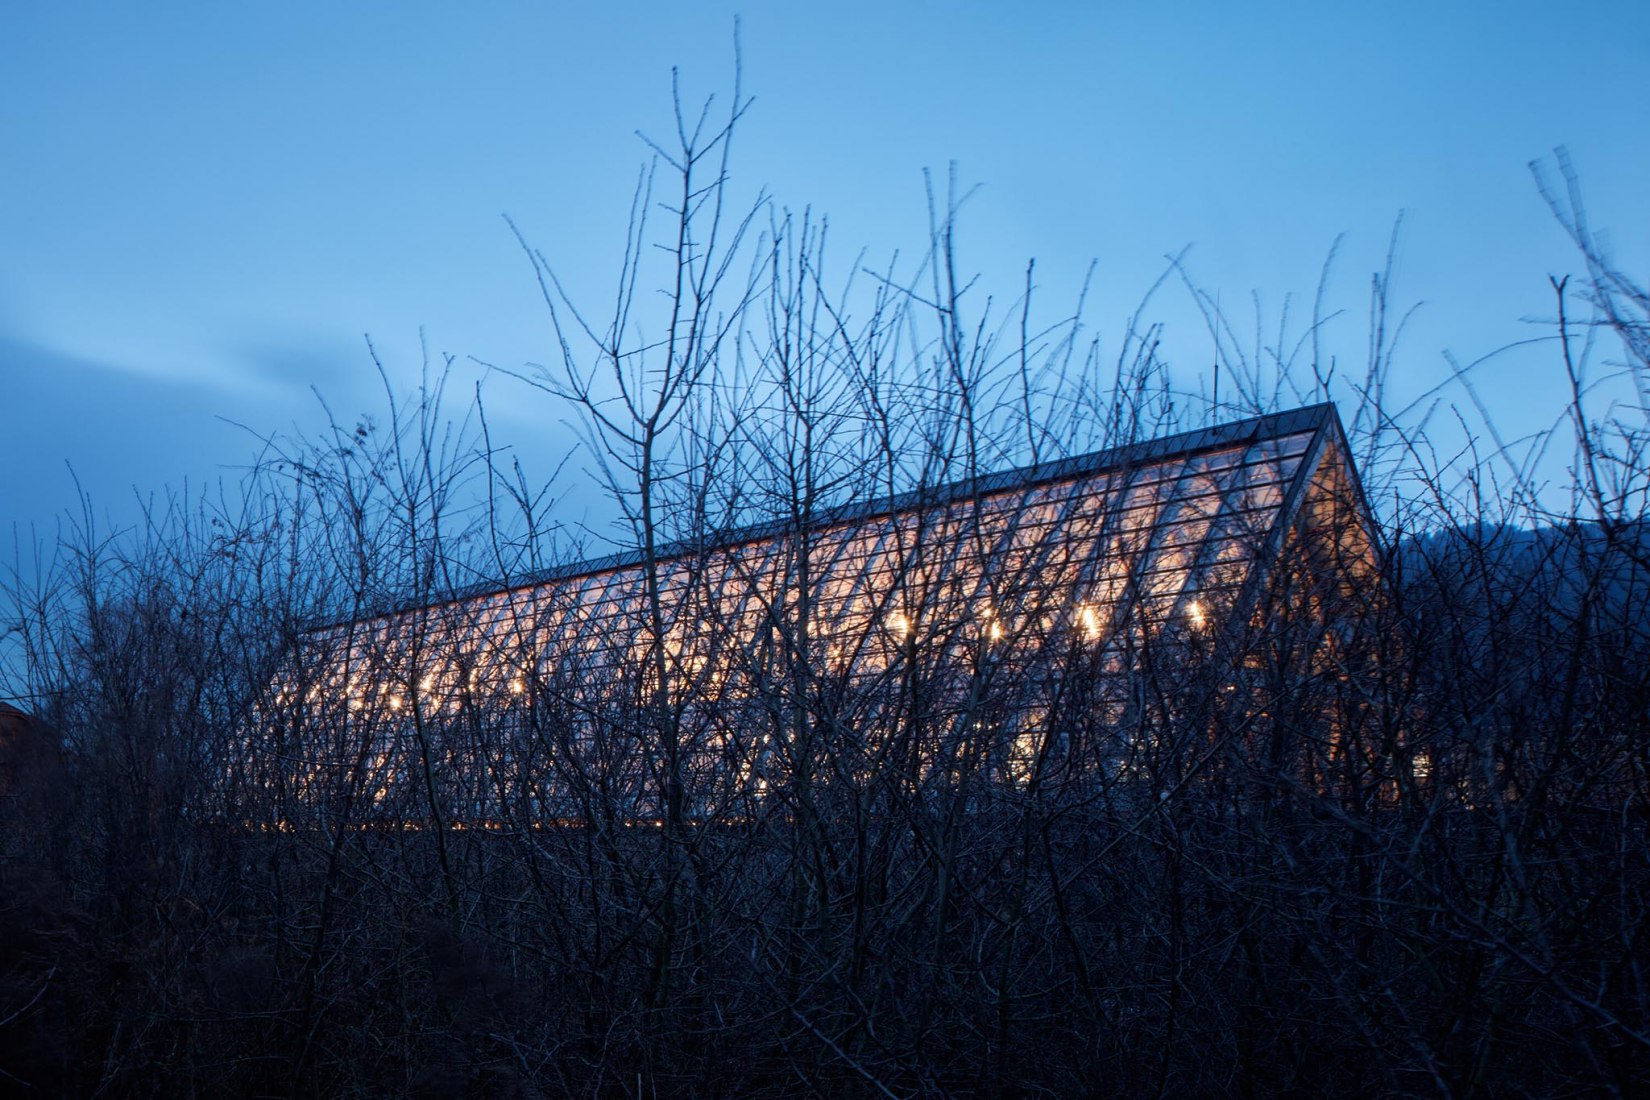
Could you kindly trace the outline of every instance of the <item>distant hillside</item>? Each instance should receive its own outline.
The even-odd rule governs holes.
[[[1640,519],[1625,524],[1607,525],[1592,521],[1530,529],[1496,525],[1478,525],[1431,533],[1401,542],[1394,559],[1394,576],[1401,590],[1413,595],[1443,595],[1447,589],[1457,598],[1436,606],[1546,615],[1551,623],[1574,620],[1584,608],[1597,627],[1650,629],[1650,521]]]

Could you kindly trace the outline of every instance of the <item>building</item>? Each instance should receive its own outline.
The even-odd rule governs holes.
[[[897,772],[915,783],[978,784],[977,797],[1080,776],[1113,781],[1148,751],[1138,718],[1170,655],[1196,654],[1198,667],[1246,663],[1241,636],[1264,624],[1280,594],[1316,615],[1374,568],[1374,534],[1335,408],[1324,403],[840,508],[807,523],[746,528],[699,543],[575,564],[513,586],[317,628],[302,641],[265,704],[256,750],[236,766],[248,791],[286,791],[285,821],[295,803],[375,820],[517,827],[616,811],[631,820],[747,818],[774,791],[798,783],[848,786]]]

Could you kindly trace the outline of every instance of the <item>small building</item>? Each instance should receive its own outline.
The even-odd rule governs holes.
[[[898,768],[914,782],[979,784],[979,798],[1071,776],[1116,777],[1132,766],[1147,672],[1173,653],[1242,664],[1238,643],[1283,597],[1318,616],[1375,570],[1375,539],[1344,432],[1332,405],[1320,404],[852,504],[794,523],[761,524],[691,543],[572,564],[522,582],[317,628],[305,637],[270,693],[243,776],[251,789],[284,791],[303,805],[342,807],[363,818],[511,826],[585,820],[600,806],[637,820],[746,818],[775,791],[796,783],[849,785]]]

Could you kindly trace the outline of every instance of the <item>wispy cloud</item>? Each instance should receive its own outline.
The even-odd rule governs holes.
[[[47,347],[12,333],[0,331],[0,379],[4,380],[9,412],[0,435],[0,466],[6,491],[0,498],[0,524],[50,529],[54,517],[75,504],[75,480],[100,510],[106,510],[118,521],[134,512],[135,493],[148,493],[182,481],[217,477],[249,455],[256,441],[230,422],[267,418],[268,405],[211,379],[195,380],[162,377],[132,365],[92,358]]]

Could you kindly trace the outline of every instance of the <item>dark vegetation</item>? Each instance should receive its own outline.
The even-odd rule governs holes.
[[[1557,494],[1504,449],[1468,464],[1433,459],[1426,414],[1380,406],[1394,326],[1378,278],[1366,376],[1333,391],[1314,336],[1294,359],[1223,358],[1219,394],[1173,387],[1151,331],[1131,326],[1104,354],[1073,319],[1043,327],[1030,299],[993,311],[957,280],[946,206],[918,271],[831,283],[820,225],[762,202],[735,209],[726,166],[738,112],[687,118],[640,185],[617,305],[600,319],[576,311],[542,257],[527,248],[561,337],[555,364],[521,378],[586,435],[582,464],[605,475],[644,565],[669,542],[764,518],[802,532],[822,508],[1339,393],[1377,512],[1380,575],[1355,577],[1304,549],[1281,556],[1255,609],[1214,649],[1147,635],[1127,657],[1121,703],[1074,647],[1040,714],[1069,744],[1099,745],[1090,762],[1008,782],[988,765],[999,717],[1025,705],[1011,678],[957,671],[964,647],[912,646],[888,677],[835,681],[797,599],[775,610],[790,627],[763,697],[719,700],[670,656],[671,611],[655,589],[624,637],[634,660],[606,671],[534,676],[530,708],[502,697],[416,735],[427,767],[389,820],[350,757],[363,742],[347,713],[305,733],[335,738],[341,761],[325,788],[301,786],[298,765],[253,739],[300,721],[270,691],[309,626],[529,576],[565,557],[539,489],[498,456],[478,406],[455,427],[443,415],[441,369],[410,400],[312,441],[275,440],[238,490],[158,508],[141,530],[102,537],[88,514],[37,579],[14,573],[6,613],[25,660],[11,691],[34,717],[0,722],[0,1091],[39,1096],[1578,1095],[1641,1093],[1650,1081],[1650,738],[1650,543],[1644,525],[1650,301],[1595,245],[1573,191],[1552,193],[1554,212],[1577,239],[1580,275],[1555,285],[1554,369],[1569,372],[1575,402],[1545,451],[1573,444],[1571,490]],[[573,757],[569,730],[600,737],[604,764],[574,776],[578,810],[551,824],[526,809],[463,829],[444,790],[477,762]],[[766,797],[747,812],[695,817],[694,724],[722,705],[783,747]]]

